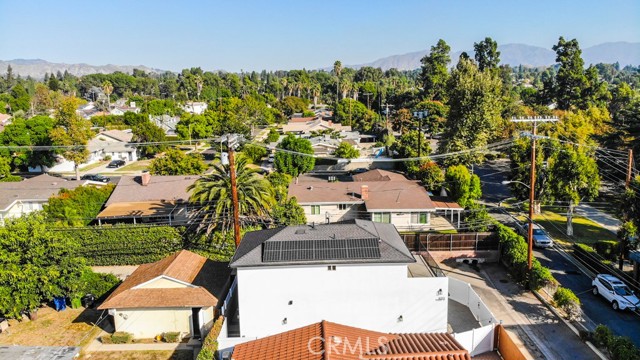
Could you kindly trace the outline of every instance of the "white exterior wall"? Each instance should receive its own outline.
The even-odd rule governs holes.
[[[160,277],[158,277],[150,282],[143,285],[144,286],[139,286],[139,288],[184,288],[189,287],[186,285],[173,280]]]
[[[43,209],[43,205],[47,203],[47,201],[35,200],[25,200],[23,201],[16,201],[8,208],[4,211],[0,211],[0,225],[4,225],[4,219],[16,218],[21,216],[35,211],[39,211]]]
[[[314,206],[320,206],[320,214],[312,214],[312,205],[301,205],[304,211],[308,224],[312,223],[319,224],[326,223],[326,213],[329,213],[330,222],[336,222],[345,220],[356,219],[357,217],[357,212],[360,207],[359,204],[348,204],[349,207],[345,210],[339,210],[339,204],[323,204]]]
[[[285,267],[239,268],[237,273],[241,336],[248,338],[263,337],[290,330],[324,320],[377,331],[393,333],[432,332],[447,332],[447,304],[448,282],[446,277],[408,278],[406,264],[364,264],[360,265],[336,265],[336,271],[328,271],[326,265]],[[397,320],[402,314],[402,321]]]
[[[400,231],[404,231],[413,230],[411,231],[429,230],[430,226],[432,213],[425,211],[419,211],[420,212],[427,213],[427,223],[423,224],[413,223],[412,220],[411,212],[403,212],[381,211],[375,211],[376,213],[381,212],[389,212],[391,217],[391,223]],[[373,213],[375,212],[370,212],[371,216],[369,219],[373,221]]]
[[[115,327],[116,331],[120,331],[132,333],[135,338],[152,338],[165,332],[180,332],[190,337],[192,333],[192,308],[149,308],[147,309],[131,309],[115,310],[114,319]],[[200,323],[202,329],[210,328],[213,317],[213,307],[203,308],[200,312]]]

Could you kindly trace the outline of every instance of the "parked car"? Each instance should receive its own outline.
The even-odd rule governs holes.
[[[634,311],[640,307],[640,301],[637,296],[629,287],[616,277],[608,274],[598,274],[592,282],[592,291],[594,295],[602,295],[607,301],[611,302],[611,305],[614,310],[624,310],[628,309]]]
[[[534,223],[533,226],[533,245],[536,247],[545,248],[553,246],[553,241],[543,227],[539,225]],[[528,235],[528,223],[527,223],[520,227],[520,231],[521,235],[527,239]]]
[[[351,174],[354,175],[360,174],[366,172],[370,170],[367,168],[357,168],[353,170],[351,170]]]
[[[81,180],[88,180],[93,181],[106,183],[110,181],[110,178],[104,176],[99,174],[86,174],[81,177]]]
[[[125,165],[125,161],[123,160],[112,160],[107,166],[107,168],[117,168],[121,167]]]

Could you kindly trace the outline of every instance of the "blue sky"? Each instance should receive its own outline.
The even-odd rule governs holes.
[[[0,0],[0,22],[3,30],[0,39],[0,59],[39,58],[54,62],[101,64],[142,65],[170,70],[199,66],[206,70],[312,69],[331,66],[337,58],[345,64],[366,63],[386,56],[427,49],[441,38],[448,42],[454,51],[471,49],[474,43],[489,35],[500,44],[519,43],[551,48],[560,35],[578,39],[583,48],[609,41],[640,42],[640,0],[584,0],[580,1],[554,0],[523,1],[515,0],[318,0],[314,1],[298,0],[182,0],[129,0],[78,1],[74,0]]]

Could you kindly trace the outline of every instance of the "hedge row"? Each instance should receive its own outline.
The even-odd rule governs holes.
[[[590,340],[598,347],[607,351],[612,359],[617,360],[633,360],[640,359],[640,349],[634,345],[630,338],[619,336],[614,336],[613,332],[606,325],[598,325],[593,332],[587,332],[581,333],[581,337],[585,340]]]
[[[203,342],[201,350],[197,357],[197,360],[213,360],[218,349],[219,344],[217,340],[220,334],[224,321],[224,316],[219,316],[209,333],[205,338]]]
[[[80,241],[81,247],[78,254],[86,259],[88,265],[97,266],[126,265],[135,265],[157,261],[182,248],[183,243],[180,228],[165,226],[146,226],[117,225],[113,226],[107,226],[65,230],[67,234]]]
[[[538,260],[534,258],[532,261],[532,267],[530,275],[528,277],[528,245],[524,238],[516,233],[510,228],[498,223],[496,229],[502,248],[502,258],[513,276],[517,281],[525,283],[528,281],[529,285],[532,290],[538,290],[544,287],[550,288],[554,295],[554,301],[558,307],[562,308],[566,312],[569,319],[576,319],[579,315],[580,302],[576,295],[569,289],[558,287],[558,282],[552,275],[548,268],[542,266]]]

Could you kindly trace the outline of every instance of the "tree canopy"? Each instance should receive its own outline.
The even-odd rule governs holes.
[[[315,164],[314,152],[310,141],[306,139],[300,138],[290,134],[282,140],[278,146],[278,148],[287,151],[277,151],[274,162],[277,171],[296,177],[312,170]]]
[[[207,165],[203,161],[202,155],[195,153],[186,154],[180,150],[171,148],[166,151],[164,156],[152,160],[149,167],[149,172],[154,175],[198,175],[203,173],[207,169]]]

